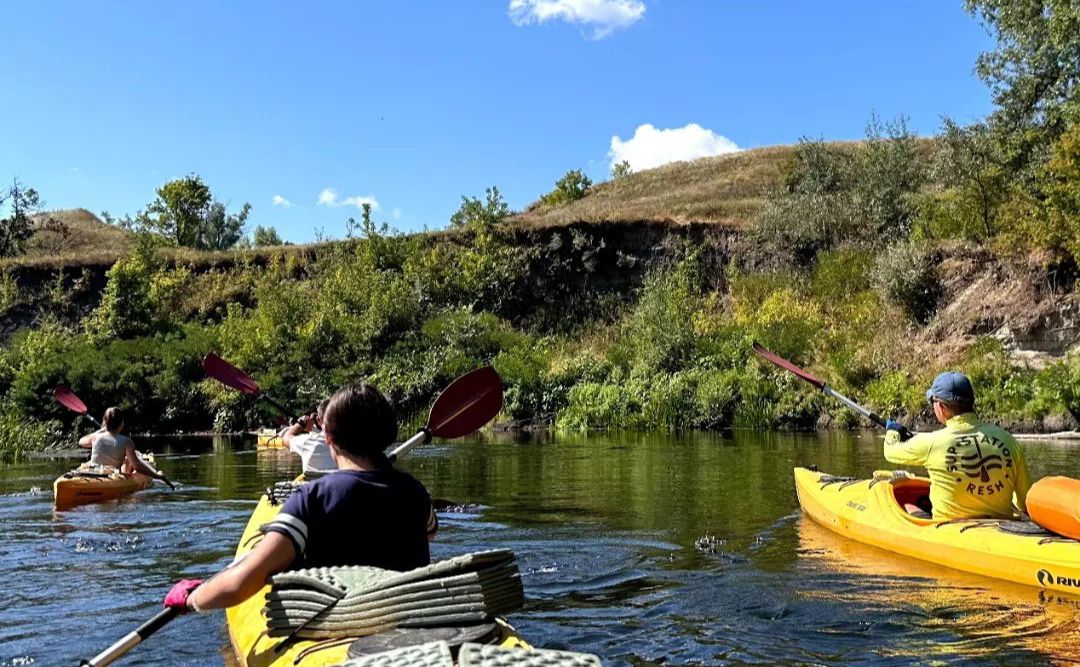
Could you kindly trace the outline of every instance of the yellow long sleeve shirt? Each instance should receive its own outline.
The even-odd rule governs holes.
[[[893,463],[926,467],[931,481],[930,495],[934,519],[972,518],[976,517],[1009,518],[1014,515],[1014,496],[1016,507],[1025,510],[1026,496],[1031,483],[1022,448],[1010,434],[998,426],[981,421],[971,412],[951,418],[939,431],[918,434],[903,442],[896,431],[887,431],[884,448],[885,459]]]

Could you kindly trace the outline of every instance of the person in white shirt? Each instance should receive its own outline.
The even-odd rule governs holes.
[[[325,411],[329,401],[324,399],[317,407],[314,414],[302,416],[283,433],[283,440],[290,450],[301,457],[303,472],[320,472],[337,470],[337,466],[328,446],[323,429],[323,420]]]

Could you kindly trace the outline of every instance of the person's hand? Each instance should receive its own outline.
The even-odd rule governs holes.
[[[886,422],[885,427],[886,431],[895,431],[899,434],[901,441],[905,441],[911,437],[912,433],[907,427],[900,423],[889,418]]]
[[[202,584],[203,580],[193,579],[184,579],[175,584],[166,596],[163,603],[165,607],[179,610],[182,614],[192,609],[188,605],[188,599],[192,591]]]

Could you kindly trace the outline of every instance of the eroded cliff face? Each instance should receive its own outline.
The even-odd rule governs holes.
[[[536,309],[557,309],[586,295],[606,297],[611,303],[631,303],[646,274],[692,248],[697,250],[711,288],[725,290],[725,267],[731,262],[746,266],[748,258],[761,257],[749,235],[740,227],[708,223],[685,223],[670,221],[627,221],[510,228],[503,239],[509,246],[526,251],[512,304],[502,304],[503,315],[525,322]],[[1000,339],[1016,363],[1039,367],[1067,352],[1080,341],[1080,302],[1074,293],[1077,268],[1036,257],[1026,260],[1005,260],[981,248],[952,243],[934,251],[935,277],[939,289],[935,305],[925,325],[912,325],[911,340],[914,350],[945,360],[959,357],[972,342],[987,335]],[[0,333],[4,341],[20,329],[34,326],[49,317],[74,326],[100,303],[111,263],[100,262],[54,268],[42,266],[9,267],[5,273]],[[226,283],[246,271],[246,285],[254,284],[250,276],[285,263],[294,277],[302,280],[318,270],[320,259],[336,248],[333,243],[220,254],[194,260],[165,259],[164,267],[191,272],[192,290],[201,290],[201,282]],[[253,303],[254,291],[236,281],[235,289],[222,291],[220,308],[191,308],[183,315],[211,322],[228,302]],[[441,232],[423,236],[426,243],[470,243],[469,233]],[[584,317],[589,314],[567,311],[567,317]]]

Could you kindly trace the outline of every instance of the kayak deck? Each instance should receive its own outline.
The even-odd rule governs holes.
[[[240,664],[249,667],[261,667],[269,665],[301,665],[305,667],[324,665],[337,665],[347,660],[349,646],[358,638],[347,637],[324,640],[295,640],[286,644],[283,638],[267,636],[266,620],[262,613],[271,586],[266,586],[258,593],[242,603],[225,610],[231,644]],[[275,505],[264,493],[249,520],[236,551],[236,557],[239,558],[252,550],[262,537],[261,526],[271,521],[280,509],[281,505]],[[504,620],[496,619],[499,633],[498,644],[505,647],[529,647]]]
[[[985,576],[1076,595],[1080,594],[1080,542],[1048,533],[1028,522],[985,519],[939,520],[918,518],[907,513],[902,505],[929,491],[929,479],[914,477],[886,480],[841,478],[805,468],[795,468],[794,475],[800,506],[810,518],[841,535],[906,556]]]

